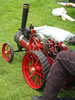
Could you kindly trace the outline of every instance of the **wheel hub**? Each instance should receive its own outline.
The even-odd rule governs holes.
[[[5,51],[5,53],[6,55],[8,51]]]
[[[35,72],[35,68],[33,67],[28,70],[33,73]]]
[[[41,68],[38,66],[36,66],[36,71],[39,72],[41,71]]]

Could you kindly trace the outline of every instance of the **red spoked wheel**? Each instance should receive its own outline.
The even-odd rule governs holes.
[[[34,52],[30,52],[25,55],[23,59],[22,68],[23,74],[26,81],[30,87],[34,89],[38,89],[42,88],[46,80],[47,74],[48,76],[49,69],[49,65],[47,59],[43,53],[39,51],[32,51]]]
[[[2,49],[2,55],[5,61],[8,62],[12,62],[14,57],[14,51],[10,43],[4,43]]]
[[[43,44],[40,38],[41,37],[37,38],[34,36],[36,35],[32,35],[30,39],[29,44],[30,51],[37,50],[42,51],[43,49]]]

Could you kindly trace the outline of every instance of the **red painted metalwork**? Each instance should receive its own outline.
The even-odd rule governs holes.
[[[27,43],[28,42],[22,39],[20,40],[20,44],[24,49],[25,47],[26,51],[29,51],[29,44]]]
[[[68,48],[63,42],[62,46],[62,50],[68,50]]]
[[[31,30],[31,34],[35,34],[36,31],[33,29]]]
[[[40,37],[38,38],[35,37],[35,35],[32,35],[30,39],[29,44],[30,51],[37,50],[42,51],[44,47],[43,48],[43,43],[41,41]]]
[[[22,67],[23,74],[26,81],[29,85],[31,88],[37,89],[41,87],[43,79],[43,72],[42,65],[38,57],[33,53],[27,53],[24,58],[23,60]]]

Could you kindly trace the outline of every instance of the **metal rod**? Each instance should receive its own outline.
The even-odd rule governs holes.
[[[25,51],[27,50],[17,50],[15,51],[13,52],[20,52]]]

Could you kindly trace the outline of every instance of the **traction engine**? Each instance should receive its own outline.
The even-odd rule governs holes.
[[[21,28],[18,30],[20,30],[14,37],[14,39],[17,45],[18,49],[19,50],[14,51],[14,50],[10,43],[4,43],[2,49],[2,54],[5,61],[10,63],[11,62],[13,61],[14,56],[15,52],[19,52],[26,51],[26,55],[25,53],[22,63],[22,67],[23,75],[25,79],[25,80],[31,88],[35,89],[39,89],[42,88],[46,81],[47,76],[50,69],[57,54],[59,52],[63,50],[68,50],[68,48],[63,42],[59,42],[51,39],[47,37],[43,39],[38,34],[36,30],[35,30],[33,25],[31,24],[27,29],[26,26],[27,19],[29,8],[29,4],[24,4],[23,6],[23,10],[22,21]]]

